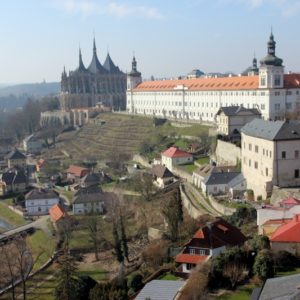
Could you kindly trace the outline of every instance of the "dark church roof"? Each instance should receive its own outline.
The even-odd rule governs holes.
[[[95,73],[106,74],[108,72],[101,64],[97,56],[96,45],[95,40],[94,38],[93,47],[93,55],[92,60],[88,68],[88,69],[91,73]]]
[[[116,74],[121,74],[122,72],[120,71],[119,67],[116,66],[113,62],[109,54],[110,53],[108,53],[104,63],[103,66],[109,73]]]

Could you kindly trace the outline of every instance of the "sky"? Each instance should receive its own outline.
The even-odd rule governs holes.
[[[206,72],[229,72],[240,73],[251,64],[254,54],[259,60],[266,55],[266,45],[272,28],[277,44],[276,55],[283,59],[286,71],[300,72],[300,0],[118,0],[1,0],[0,5],[0,84],[60,81],[64,65],[67,71],[76,69],[78,65],[78,50],[81,46],[84,65],[88,66],[92,57],[92,43],[95,35],[98,56],[102,64],[108,51],[115,63],[125,72],[130,70],[132,57],[134,53],[143,78],[148,78],[152,75],[156,78],[173,77],[186,74],[196,68]]]

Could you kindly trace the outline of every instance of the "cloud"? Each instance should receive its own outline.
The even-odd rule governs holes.
[[[80,15],[83,17],[87,17],[93,15],[109,15],[114,16],[119,18],[123,18],[131,16],[139,18],[158,19],[162,19],[163,15],[159,12],[157,8],[140,5],[126,4],[122,4],[118,1],[106,0],[50,0],[51,2],[56,8],[61,10],[68,14]]]

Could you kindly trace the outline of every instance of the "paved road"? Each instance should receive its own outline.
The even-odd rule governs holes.
[[[47,232],[49,231],[47,224],[47,220],[49,219],[49,215],[45,215],[47,216],[42,216],[40,217],[35,221],[24,225],[13,229],[0,234],[0,240],[16,234],[27,230],[31,228],[40,229]]]

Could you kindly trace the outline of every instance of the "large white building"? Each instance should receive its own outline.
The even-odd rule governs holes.
[[[294,187],[300,185],[300,123],[297,121],[267,121],[259,119],[254,119],[243,127],[241,130],[242,141],[241,139],[242,155],[241,159],[242,167],[242,172],[247,181],[247,188],[254,190],[255,197],[260,196],[265,199],[271,195],[273,186],[284,187]]]
[[[141,73],[137,71],[136,62],[135,57],[132,63],[132,70],[127,76],[127,110],[129,113],[169,118],[199,121],[214,121],[216,114],[220,107],[236,105],[248,108],[255,108],[259,109],[264,119],[281,119],[289,115],[298,116],[300,111],[300,74],[284,74],[283,60],[279,58],[275,55],[276,43],[272,32],[268,44],[267,56],[260,60],[260,65],[257,75],[256,58],[253,62],[253,67],[248,70],[247,76],[241,76],[210,78],[195,78],[175,80],[162,80],[146,81],[142,82]]]

